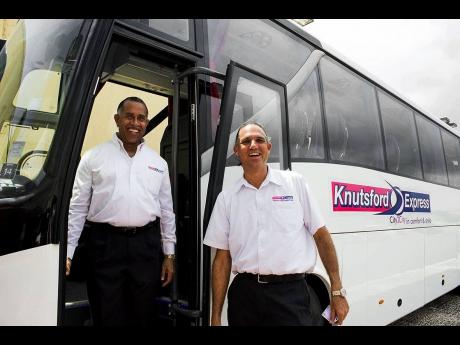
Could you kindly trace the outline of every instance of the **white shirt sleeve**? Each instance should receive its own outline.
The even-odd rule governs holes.
[[[304,196],[304,201],[303,205],[304,211],[304,223],[311,235],[315,234],[317,230],[325,225],[325,222],[322,213],[312,192],[309,187],[308,183],[301,177],[303,186]]]
[[[218,196],[213,209],[207,229],[203,244],[219,249],[229,250],[229,229],[230,231],[229,215],[227,215],[224,195],[222,191]]]
[[[170,254],[174,254],[175,252],[174,246],[176,242],[176,233],[175,214],[174,214],[170,180],[168,167],[166,163],[165,173],[164,172],[159,192],[159,199],[161,214],[160,220],[161,224],[161,233],[163,249],[163,252],[165,255]]]
[[[85,222],[88,214],[92,193],[92,172],[89,163],[90,155],[89,152],[83,156],[78,167],[73,187],[73,192],[69,208],[68,226],[67,257],[72,259]]]

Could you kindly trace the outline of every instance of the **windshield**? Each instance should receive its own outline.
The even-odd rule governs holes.
[[[28,188],[38,185],[44,174],[42,169],[58,123],[71,75],[78,57],[77,53],[82,42],[81,29],[84,20],[54,20],[23,20],[19,21],[0,53],[0,198],[9,197],[21,194]]]

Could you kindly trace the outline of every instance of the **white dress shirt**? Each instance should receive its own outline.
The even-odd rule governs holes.
[[[174,245],[176,241],[176,228],[168,166],[165,160],[143,142],[137,146],[136,154],[131,158],[124,148],[122,141],[114,134],[111,140],[101,144],[86,152],[81,159],[76,175],[73,188],[73,193],[69,208],[67,257],[72,258],[86,220],[102,223],[108,223],[114,226],[125,226],[140,227],[160,217],[162,245],[164,254],[174,254]]]
[[[270,167],[266,178],[258,189],[247,182],[243,177],[233,186],[221,192],[217,198],[203,243],[209,246],[230,251],[232,262],[232,273],[239,273],[246,272],[258,274],[277,274],[304,273],[312,270],[316,261],[316,247],[313,237],[316,231],[324,225],[323,218],[307,184],[299,173],[294,172],[275,170]]]

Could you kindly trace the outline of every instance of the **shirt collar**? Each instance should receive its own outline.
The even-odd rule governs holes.
[[[268,170],[268,172],[266,177],[262,183],[260,187],[262,188],[263,187],[269,183],[273,183],[278,185],[282,185],[282,183],[277,173],[268,165],[267,164]],[[254,189],[255,187],[250,184],[244,177],[244,174],[237,183],[237,190],[240,190],[243,186]]]
[[[112,137],[112,142],[120,148],[120,149],[125,150],[123,144],[123,142],[119,138],[115,132]],[[145,142],[144,138],[142,138],[141,142],[137,147],[136,153],[140,151],[143,147]]]

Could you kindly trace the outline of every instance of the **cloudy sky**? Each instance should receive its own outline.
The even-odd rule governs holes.
[[[340,20],[315,19],[313,23],[306,25],[305,30],[369,72],[418,106],[422,109],[439,118],[446,116],[459,125],[456,129],[460,135],[460,20],[456,19],[444,20],[425,20],[410,19],[385,20],[379,19],[369,20],[365,19],[353,20],[348,19]]]

